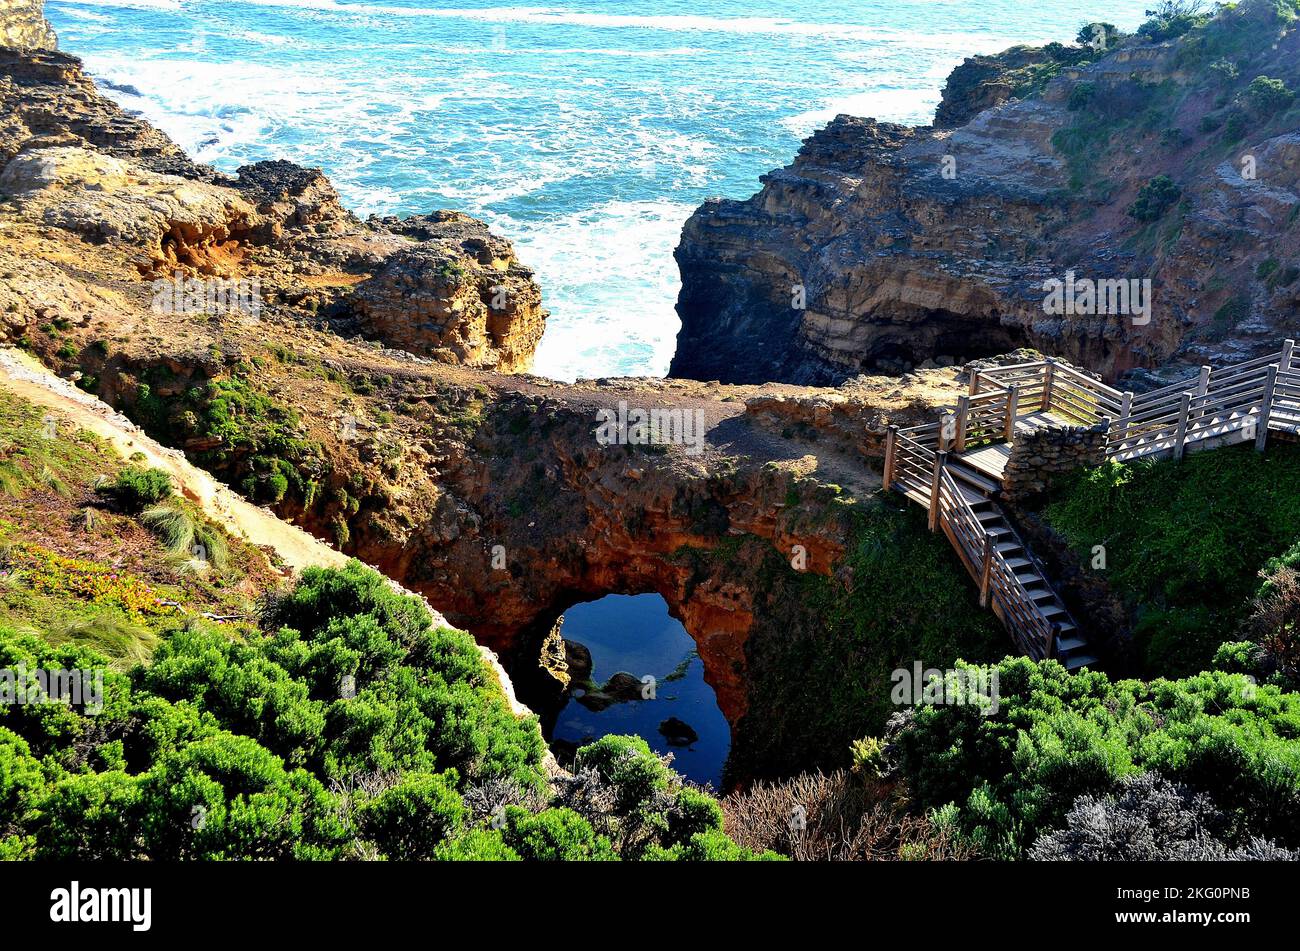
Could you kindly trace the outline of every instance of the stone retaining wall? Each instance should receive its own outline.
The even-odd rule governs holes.
[[[1091,427],[1050,427],[1017,434],[1004,473],[1004,497],[1013,502],[1036,498],[1047,492],[1056,478],[1081,468],[1099,465],[1105,461],[1106,425],[1100,423]]]

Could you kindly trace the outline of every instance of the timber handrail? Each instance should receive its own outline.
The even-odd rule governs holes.
[[[938,523],[956,550],[963,564],[979,586],[981,605],[995,607],[1021,650],[1036,660],[1054,656],[1055,628],[1038,609],[1032,596],[991,537],[985,534],[979,518],[947,467],[940,471],[938,482],[939,490]],[[1021,546],[1042,578],[1047,576],[1041,565],[1028,549]]]
[[[887,463],[886,482],[895,484],[899,474],[910,475],[922,483],[913,487],[928,499],[935,454],[941,451],[961,452],[991,442],[1014,442],[1014,421],[1036,412],[1053,413],[1066,422],[1107,426],[1107,457],[1128,459],[1171,451],[1180,457],[1187,445],[1240,430],[1247,439],[1254,432],[1261,450],[1270,430],[1293,430],[1300,426],[1300,357],[1293,340],[1286,340],[1280,352],[1220,368],[1202,367],[1197,375],[1143,394],[1120,391],[1073,367],[1052,359],[973,370],[968,391],[954,406],[942,409],[942,420],[897,431]]]
[[[942,408],[939,420],[907,428],[887,427],[884,488],[900,490],[927,509],[930,529],[944,532],[979,587],[981,605],[991,607],[1003,621],[1022,651],[1035,659],[1057,656],[1062,613],[1039,610],[1040,592],[1030,593],[971,504],[972,490],[961,485],[950,469],[949,457],[987,443],[1014,442],[1016,421],[1040,413],[1054,414],[1055,419],[1106,427],[1106,458],[1127,460],[1166,452],[1179,459],[1189,450],[1220,444],[1225,436],[1238,431],[1263,452],[1270,430],[1300,435],[1300,355],[1289,339],[1279,353],[1218,369],[1206,366],[1188,379],[1142,394],[1121,391],[1053,359],[972,371],[967,393],[952,406]],[[1016,538],[1016,545],[1044,581],[1049,576],[1030,550]],[[1067,649],[1078,650],[1077,640]]]

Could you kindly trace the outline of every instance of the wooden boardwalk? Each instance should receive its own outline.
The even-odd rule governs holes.
[[[1064,604],[1044,570],[997,502],[1011,448],[1019,434],[1041,427],[1105,425],[1107,459],[1182,458],[1186,453],[1251,441],[1258,452],[1265,450],[1270,433],[1300,436],[1300,356],[1289,339],[1278,354],[1219,369],[1203,366],[1196,377],[1145,394],[1123,393],[1053,359],[973,372],[968,394],[936,421],[907,429],[889,428],[883,483],[927,509],[931,529],[945,533],[980,590],[981,604],[989,607],[1004,623],[1021,652],[1036,659],[1054,658],[1073,671],[1098,664],[1086,635]]]

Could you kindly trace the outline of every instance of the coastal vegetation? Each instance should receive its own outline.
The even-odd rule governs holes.
[[[1188,826],[1186,837],[1207,833],[1230,849],[1261,851],[1300,848],[1300,696],[1234,673],[1207,671],[1181,680],[1113,681],[1104,673],[1069,674],[1057,663],[1015,658],[998,664],[999,708],[991,713],[972,706],[920,706],[897,730],[886,758],[902,777],[915,809],[935,811],[935,821],[954,823],[983,854],[1001,858],[1022,858],[1040,839],[1066,827],[1084,797],[1123,799],[1135,778],[1153,773],[1191,797],[1206,796],[1205,823]]]
[[[1104,568],[1088,568],[1120,595],[1130,612],[1137,672],[1145,676],[1186,676],[1206,669],[1223,643],[1242,640],[1244,620],[1251,616],[1262,582],[1260,571],[1279,571],[1300,535],[1300,448],[1278,443],[1260,455],[1243,446],[1192,455],[1181,461],[1111,463],[1077,473],[1056,492],[1044,510],[1045,520],[1065,537],[1085,565],[1091,565],[1098,545],[1105,551]]]
[[[267,597],[256,630],[241,637],[192,617],[163,635],[149,662],[120,673],[105,658],[85,646],[54,646],[39,634],[0,627],[0,666],[16,671],[67,670],[103,677],[95,710],[58,702],[25,702],[0,706],[0,753],[5,781],[0,790],[0,854],[6,858],[177,859],[305,859],[374,858],[580,860],[645,859],[743,859],[756,857],[723,834],[721,809],[708,794],[685,785],[639,738],[607,737],[579,751],[574,775],[552,787],[543,764],[544,746],[534,718],[516,717],[493,674],[468,635],[436,625],[422,601],[394,591],[380,575],[354,562],[343,569],[310,569],[292,590]]]

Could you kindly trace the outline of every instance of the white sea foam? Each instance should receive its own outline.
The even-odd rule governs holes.
[[[857,42],[888,42],[932,47],[942,45],[957,49],[970,47],[972,34],[960,31],[943,33],[893,29],[854,23],[809,22],[782,17],[760,16],[721,17],[691,14],[646,15],[587,12],[566,8],[517,6],[443,9],[372,3],[345,3],[338,0],[233,0],[243,4],[355,16],[417,17],[468,20],[500,24],[561,25],[603,29],[634,29],[689,33],[719,33],[741,35],[778,35],[786,37]],[[109,3],[128,3],[163,4],[169,0],[105,0]]]
[[[873,118],[883,121],[911,124],[925,124],[933,114],[938,98],[933,87],[873,89],[832,98],[822,107],[782,119],[781,124],[803,138],[842,114]]]
[[[665,374],[674,350],[679,323],[674,308],[679,281],[672,253],[680,237],[681,228],[695,204],[670,201],[614,201],[543,224],[488,217],[492,225],[513,236],[518,255],[536,270],[548,303],[555,296],[565,301],[564,320],[550,322],[535,360],[535,373],[567,381],[583,377],[624,374]]]
[[[184,0],[47,0],[47,7],[63,7],[67,6],[119,8],[128,9],[145,9],[175,11],[180,11],[183,7]]]
[[[685,0],[663,0],[665,15],[617,13],[614,1],[593,10],[561,5],[433,8],[410,0],[348,3],[341,0],[48,0],[50,15],[93,75],[119,86],[108,95],[161,127],[195,157],[227,171],[260,158],[281,158],[326,168],[346,204],[364,216],[455,208],[478,216],[515,243],[521,260],[535,267],[553,313],[537,359],[537,371],[560,378],[665,372],[675,345],[678,274],[672,255],[683,221],[707,194],[749,195],[762,171],[787,162],[802,137],[843,112],[902,122],[929,121],[944,77],[966,55],[1061,35],[1060,21],[1074,15],[1066,0],[1039,0],[1052,11],[1029,13],[1010,0],[984,0],[978,11],[961,17],[935,0],[862,0],[851,23],[822,23],[829,15],[808,0],[803,21],[791,2],[731,4],[740,16],[708,16]],[[165,21],[168,48],[153,47],[154,34],[133,28],[145,17]],[[1092,0],[1097,15],[1131,28],[1116,9],[1131,0]],[[934,3],[935,30],[921,30],[929,14],[917,10]],[[1132,0],[1135,18],[1149,0]],[[709,14],[729,8],[715,0]]]

